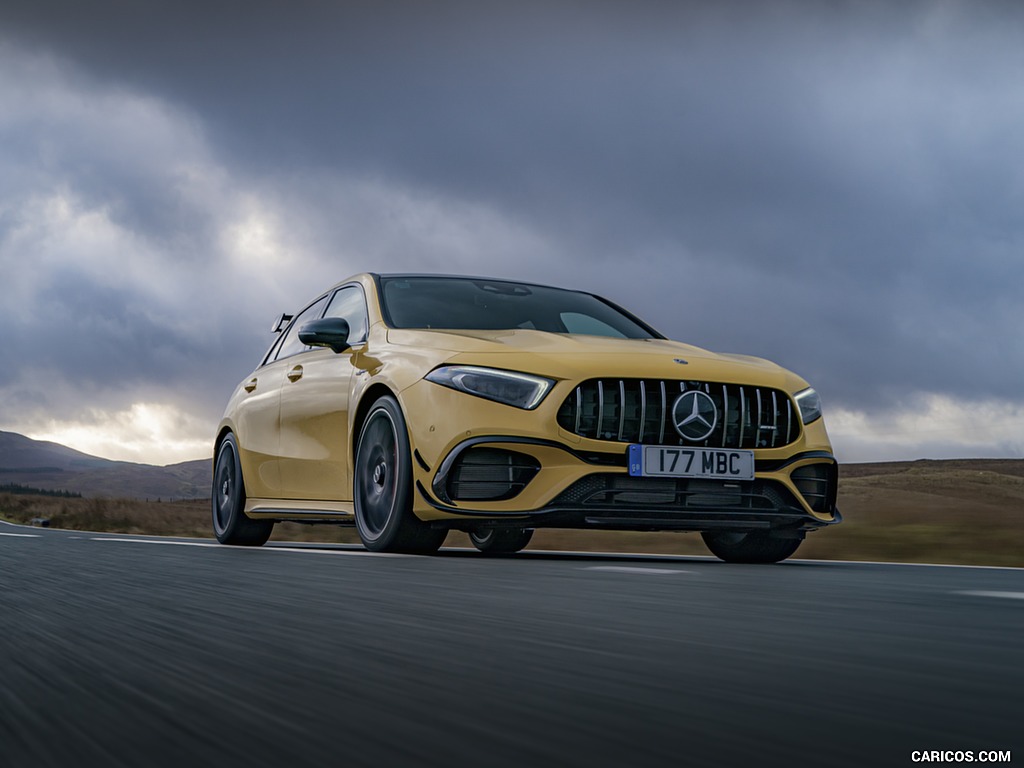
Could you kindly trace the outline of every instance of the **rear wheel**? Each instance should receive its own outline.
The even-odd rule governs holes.
[[[800,545],[802,538],[783,538],[764,532],[735,533],[729,532],[705,532],[701,535],[709,550],[716,556],[726,562],[755,564],[780,562],[791,556]]]
[[[212,493],[212,519],[214,532],[219,543],[228,545],[261,546],[270,538],[274,525],[273,521],[253,520],[245,515],[246,497],[236,439],[230,432],[222,442],[218,450],[215,466]]]
[[[473,545],[482,553],[489,555],[513,554],[525,548],[531,540],[533,533],[533,529],[525,529],[511,528],[507,529],[485,528],[470,532],[469,537]]]
[[[373,404],[360,432],[354,463],[354,504],[357,531],[364,546],[370,551],[427,554],[437,551],[447,534],[446,530],[432,528],[415,517],[412,511],[412,479],[411,454],[406,423],[397,401],[392,396],[383,396]]]

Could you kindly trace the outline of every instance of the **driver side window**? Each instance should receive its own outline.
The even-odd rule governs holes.
[[[353,346],[366,341],[367,329],[367,310],[362,288],[351,285],[339,289],[335,294],[324,316],[342,318],[347,321],[350,329],[348,343]]]

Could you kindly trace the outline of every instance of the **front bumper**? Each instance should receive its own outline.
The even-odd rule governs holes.
[[[786,446],[755,451],[755,478],[751,481],[633,477],[628,474],[627,444],[581,437],[557,427],[554,409],[560,399],[555,392],[537,411],[525,412],[424,382],[402,392],[414,450],[414,513],[436,527],[472,530],[481,526],[591,528],[623,530],[739,531],[764,530],[801,537],[804,532],[842,521],[835,502],[839,470],[821,419],[803,428],[798,438]],[[462,461],[481,450],[510,455],[508,492],[484,498],[463,493],[455,481]],[[416,414],[432,414],[430,419],[417,419]]]
[[[428,490],[421,478],[416,485],[419,502],[429,507],[429,513],[418,515],[439,527],[471,530],[486,520],[490,527],[517,527],[600,528],[612,530],[746,531],[759,530],[798,534],[842,521],[835,501],[839,470],[832,454],[820,451],[797,454],[783,462],[762,460],[755,463],[755,478],[751,481],[633,477],[628,474],[625,451],[620,458],[614,454],[584,454],[552,441],[511,436],[480,437],[465,440],[451,451],[434,474]],[[452,499],[453,474],[463,456],[482,448],[545,459],[551,475],[579,476],[567,484],[560,482],[554,492],[541,480],[545,464],[537,458],[538,471],[512,498],[495,501],[465,501]],[[524,497],[538,498],[539,493],[551,497],[539,505],[526,504]],[[562,454],[559,467],[551,467],[553,455]],[[808,477],[821,478],[809,485]]]

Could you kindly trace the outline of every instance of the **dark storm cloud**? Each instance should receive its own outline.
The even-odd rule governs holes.
[[[202,404],[195,401],[196,381],[217,390],[220,396],[229,391],[240,375],[253,366],[266,341],[265,328],[206,325],[199,331],[188,319],[186,294],[174,301],[162,300],[141,292],[135,285],[114,286],[73,266],[50,273],[34,299],[31,313],[6,318],[5,353],[8,359],[22,361],[22,365],[0,367],[0,386],[17,383],[22,367],[30,369],[37,378],[32,400],[52,410],[52,415],[68,417],[82,402],[69,406],[40,396],[49,386],[61,383],[46,379],[58,372],[91,406],[112,408],[122,399],[144,390],[161,391],[164,398],[187,404],[193,411]]]
[[[1024,7],[1010,2],[814,3],[233,3],[55,3],[8,0],[0,10],[0,41],[57,57],[85,97],[110,87],[143,97],[143,117],[173,104],[175,130],[189,134],[191,162],[217,164],[237,185],[275,201],[290,227],[325,259],[313,277],[419,266],[445,270],[444,245],[401,241],[401,228],[354,213],[360,203],[330,189],[356,180],[475,206],[516,225],[545,247],[516,259],[503,244],[469,239],[480,251],[471,271],[577,284],[629,305],[668,334],[709,347],[768,356],[806,375],[835,403],[853,409],[899,404],[916,392],[1017,400],[1024,375],[1023,308],[1017,294],[1024,281],[1024,172]],[[121,121],[124,141],[103,141],[53,125],[41,171],[34,139],[12,128],[3,138],[24,144],[18,182],[0,182],[13,191],[31,175],[58,176],[81,198],[179,264],[182,272],[224,256],[216,242],[223,212],[217,195],[184,194],[177,168],[159,150],[136,146],[130,114]],[[208,336],[136,313],[133,328],[153,349],[138,360],[139,376],[203,375],[193,361],[214,353]],[[108,346],[89,359],[118,361],[119,343],[96,341]],[[205,289],[186,301],[210,303],[217,293]]]

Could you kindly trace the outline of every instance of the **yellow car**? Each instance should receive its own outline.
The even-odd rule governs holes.
[[[223,544],[262,545],[277,521],[354,524],[366,549],[427,554],[437,550],[451,528],[466,531],[477,550],[490,554],[511,554],[527,546],[535,528],[699,531],[713,554],[729,562],[777,562],[793,554],[808,531],[841,521],[836,505],[838,473],[816,393],[802,378],[762,359],[710,352],[665,338],[645,322],[607,300],[588,293],[498,279],[429,275],[382,275],[366,273],[337,284],[293,316],[282,315],[273,328],[278,336],[254,372],[241,382],[231,398],[215,439],[212,516],[215,535]]]

